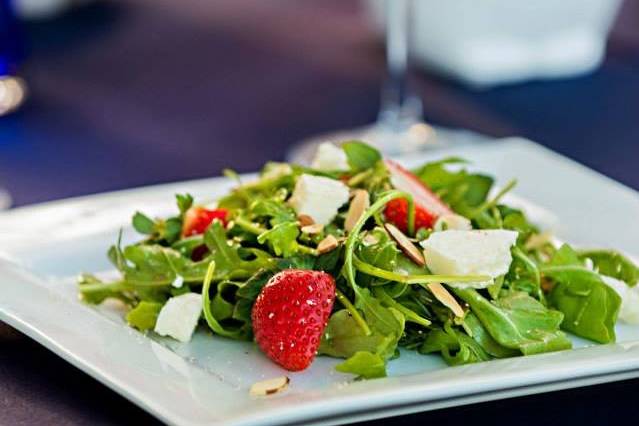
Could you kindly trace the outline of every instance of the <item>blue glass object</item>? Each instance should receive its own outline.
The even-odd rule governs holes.
[[[22,52],[22,42],[20,33],[13,9],[11,0],[0,0],[0,76],[15,75],[16,71]]]

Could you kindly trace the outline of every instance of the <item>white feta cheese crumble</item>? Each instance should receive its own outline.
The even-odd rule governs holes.
[[[290,165],[285,163],[279,163],[275,164],[270,164],[267,170],[262,174],[262,178],[267,179],[275,179],[287,175],[291,174],[293,171]]]
[[[324,142],[319,145],[311,165],[312,168],[325,171],[345,171],[350,169],[344,150],[329,142]]]
[[[609,276],[601,275],[603,282],[614,290],[615,290],[622,300],[619,315],[619,319],[629,324],[639,324],[639,287],[630,287],[624,282]]]
[[[463,216],[455,214],[446,214],[439,217],[436,221],[433,227],[434,231],[455,230],[472,230],[472,225],[470,220]]]
[[[181,275],[177,274],[171,285],[176,288],[180,288],[182,287],[184,282],[184,278]]]
[[[336,215],[340,207],[348,201],[349,197],[349,192],[348,187],[339,181],[325,177],[303,174],[298,178],[292,195],[289,202],[298,215],[304,214],[310,216],[315,223],[326,225],[330,223]]]
[[[461,288],[484,288],[492,284],[494,279],[507,273],[512,261],[510,249],[515,243],[518,235],[516,231],[500,230],[448,230],[439,232],[435,232],[426,240],[420,243],[423,248],[427,266],[433,274],[460,275],[483,275],[490,276],[491,280],[483,282],[461,283],[446,283],[451,286]]]
[[[169,336],[181,342],[188,342],[191,338],[201,314],[202,308],[202,298],[200,294],[194,293],[188,293],[170,298],[162,308],[157,319],[154,331],[161,336]]]

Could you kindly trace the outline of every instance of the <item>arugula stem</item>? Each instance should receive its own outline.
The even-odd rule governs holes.
[[[350,301],[340,290],[336,288],[336,297],[339,302],[347,309],[357,324],[361,327],[363,331],[365,331],[367,335],[371,334],[370,328],[366,322],[362,317],[359,312],[356,308]]]
[[[400,198],[406,199],[408,203],[408,227],[411,234],[414,229],[415,208],[412,196],[404,192],[396,190],[391,190],[381,195],[361,216],[350,232],[345,244],[345,258],[344,265],[342,270],[346,277],[347,282],[350,284],[355,294],[356,299],[360,297],[360,289],[355,280],[355,269],[353,265],[354,253],[355,246],[358,236],[367,220],[379,212],[392,200]],[[370,328],[365,322],[361,322],[360,325],[367,336],[371,334]]]
[[[240,217],[235,219],[235,223],[243,229],[255,235],[260,235],[268,230],[252,222]],[[298,250],[305,254],[309,254],[314,256],[318,256],[317,249],[298,243]]]
[[[246,231],[256,235],[262,234],[262,233],[267,231],[267,229],[263,228],[256,224],[241,217],[238,217],[234,219],[234,220],[236,224]]]
[[[504,196],[515,187],[517,183],[517,179],[512,179],[490,200],[488,200],[483,203],[474,210],[473,210],[469,216],[470,220],[476,217],[485,211],[497,206],[497,204],[500,200]]]
[[[115,281],[117,282],[104,283],[100,283],[80,284],[79,287],[81,293],[89,293],[105,291],[107,290],[112,291],[122,291],[131,289],[131,285],[127,285],[127,281]]]
[[[568,265],[546,266],[542,266],[539,268],[541,273],[569,272],[582,272],[596,274],[595,272],[583,266],[573,265]]]
[[[518,247],[514,247],[512,251],[513,255],[517,258],[523,262],[526,267],[533,275],[537,291],[537,296],[541,302],[543,299],[543,293],[541,289],[541,279],[540,272],[539,268],[535,262],[531,259]]]
[[[349,187],[353,187],[361,183],[367,179],[374,173],[374,169],[369,169],[355,175],[348,180],[347,184]]]
[[[407,198],[406,196],[408,206],[407,227],[408,235],[413,236],[415,235],[415,206],[413,198],[410,194]]]
[[[376,297],[380,298],[383,302],[391,307],[396,309],[402,313],[408,322],[409,321],[427,327],[431,325],[431,321],[427,319],[422,317],[415,312],[398,302],[391,297],[384,291],[382,287],[378,287],[374,289],[374,293]]]
[[[216,333],[222,336],[238,339],[241,335],[241,330],[225,330],[220,323],[216,320],[211,311],[211,305],[209,293],[211,282],[213,278],[216,265],[214,260],[209,263],[203,283],[202,292],[202,310],[206,321],[210,328]]]
[[[314,256],[318,256],[319,254],[317,250],[317,249],[303,245],[298,243],[297,246],[299,251],[305,254],[309,254]]]
[[[366,274],[396,282],[411,284],[415,284],[463,282],[480,282],[492,280],[491,276],[481,275],[439,275],[435,274],[413,275],[407,275],[385,270],[364,262],[355,256],[353,256],[353,263],[356,269]],[[376,284],[380,286],[385,284]]]

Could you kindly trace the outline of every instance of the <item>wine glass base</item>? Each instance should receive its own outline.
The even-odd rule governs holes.
[[[1,188],[0,189],[0,211],[6,209],[7,209],[11,206],[12,200],[10,194],[5,190]]]
[[[290,149],[286,157],[288,162],[307,165],[311,163],[318,145],[324,142],[331,142],[337,144],[352,140],[361,140],[377,148],[386,156],[398,156],[416,152],[438,150],[488,140],[488,137],[468,130],[439,127],[434,127],[422,122],[418,122],[406,127],[404,131],[398,131],[382,124],[375,124],[356,128],[324,133],[303,140]]]

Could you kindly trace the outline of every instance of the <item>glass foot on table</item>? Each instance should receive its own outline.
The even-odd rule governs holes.
[[[351,140],[360,140],[370,144],[378,149],[386,156],[399,156],[415,152],[437,150],[473,143],[485,142],[493,139],[469,130],[435,127],[419,122],[407,127],[406,131],[398,132],[385,126],[377,124],[352,129],[330,132],[314,136],[304,140],[291,148],[287,154],[286,160],[293,163],[309,165],[319,144],[325,142],[331,142],[337,144]]]
[[[0,210],[8,209],[11,205],[12,201],[10,194],[5,190],[1,188],[0,189]]]

